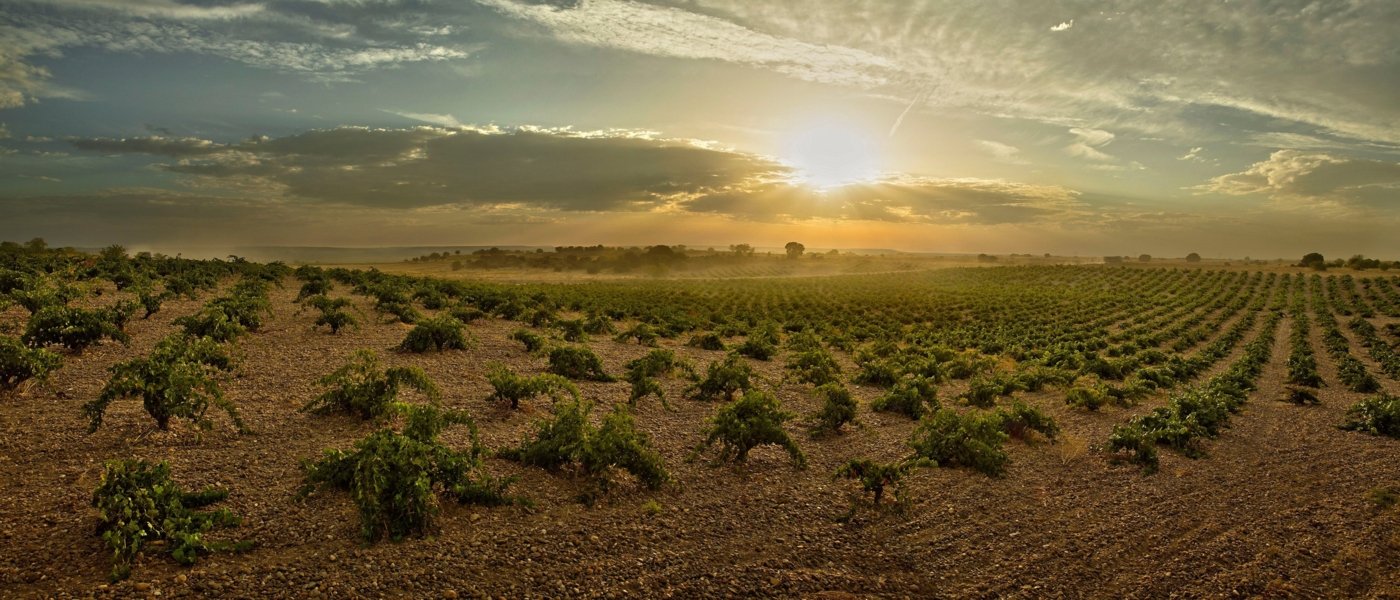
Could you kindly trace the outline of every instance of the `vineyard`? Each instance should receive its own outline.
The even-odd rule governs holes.
[[[734,269],[734,277],[511,283],[357,269],[131,255],[115,246],[94,255],[5,244],[0,259],[0,596],[492,597],[961,596],[1075,597],[1254,596],[1355,597],[1396,594],[1400,579],[1400,276],[1379,273],[1093,265],[991,266],[794,276],[790,270]]]

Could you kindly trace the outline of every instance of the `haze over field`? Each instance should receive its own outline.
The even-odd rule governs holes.
[[[84,246],[312,245],[319,246],[752,244],[779,247],[794,238],[815,246],[957,252],[1295,257],[1301,254],[1400,256],[1400,67],[1400,3],[1389,0],[1338,2],[1024,2],[1013,8],[954,1],[680,1],[2,0],[0,15],[0,239],[43,237],[53,244]]]

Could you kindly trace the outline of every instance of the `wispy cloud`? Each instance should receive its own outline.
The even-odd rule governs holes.
[[[646,54],[679,58],[718,60],[767,68],[806,80],[864,87],[887,85],[900,69],[891,61],[873,53],[837,45],[808,43],[795,38],[775,36],[724,19],[674,7],[652,5],[622,0],[592,0],[564,9],[552,3],[531,4],[505,0],[477,0],[481,4],[492,7],[504,14],[537,24],[558,39],[574,44],[621,49]]]
[[[1072,156],[1103,162],[1114,162],[1116,158],[1098,149],[1107,145],[1115,139],[1115,134],[1102,130],[1087,128],[1071,128],[1070,133],[1075,136],[1075,141],[1065,147],[1065,151]]]
[[[1059,32],[1067,30],[1073,27],[1074,23],[1074,19],[1070,19],[1070,20],[1062,22],[1056,25],[1050,27],[1050,31]]]
[[[975,140],[975,143],[978,147],[992,156],[1000,162],[1019,165],[1028,163],[1020,157],[1021,150],[1015,146],[991,140]]]
[[[454,128],[463,127],[465,124],[460,121],[454,116],[450,114],[440,114],[409,112],[386,109],[381,109],[385,112],[415,121],[427,123],[444,127]]]
[[[145,17],[200,20],[209,19],[227,19],[251,16],[264,11],[264,5],[259,3],[250,3],[210,5],[189,4],[172,0],[46,0],[45,4],[101,11],[110,11]]]

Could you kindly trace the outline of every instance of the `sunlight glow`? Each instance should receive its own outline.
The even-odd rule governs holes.
[[[820,191],[832,189],[856,183],[873,181],[879,173],[879,159],[876,145],[868,133],[850,125],[838,122],[822,122],[798,130],[786,140],[781,150],[783,161],[796,169],[799,182]]]

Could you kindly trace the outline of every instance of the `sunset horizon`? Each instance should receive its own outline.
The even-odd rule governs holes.
[[[569,1],[396,2],[16,0],[0,19],[0,228],[3,240],[43,236],[61,245],[497,245],[810,243],[827,247],[878,247],[920,252],[1127,255],[1292,256],[1306,251],[1399,258],[1400,174],[1400,57],[1390,36],[1398,18],[1393,5],[1376,1],[1294,10],[1259,2],[1132,7],[1069,2],[1041,3],[1013,13],[954,3],[909,4]]]

